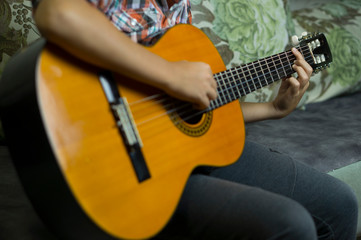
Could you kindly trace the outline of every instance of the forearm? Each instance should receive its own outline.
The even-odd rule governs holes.
[[[279,111],[274,107],[273,102],[257,103],[245,102],[241,102],[241,106],[244,118],[245,123],[260,121],[270,119],[277,119],[281,118],[285,116],[285,113],[283,113]]]
[[[84,0],[42,0],[35,12],[35,19],[39,29],[42,33],[49,41],[53,42],[77,57],[92,64],[120,73],[128,75],[138,80],[163,89],[167,76],[168,62],[137,44],[132,41],[124,34],[114,27],[112,23],[100,12]]]

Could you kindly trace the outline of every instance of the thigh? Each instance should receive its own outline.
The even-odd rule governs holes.
[[[237,239],[316,239],[316,234],[312,218],[302,206],[289,198],[254,187],[200,174],[195,174],[190,177],[180,202],[174,215],[166,227],[153,239],[216,239],[218,240]]]
[[[306,208],[313,218],[317,228],[319,239],[354,239],[355,237],[357,222],[357,201],[355,196],[351,189],[345,184],[337,179],[325,173],[320,172],[304,164],[293,160],[287,156],[272,150],[251,142],[247,142],[243,153],[241,157],[235,164],[222,168],[216,169],[210,172],[211,176],[247,185],[261,188],[265,190],[285,196],[296,201]]]

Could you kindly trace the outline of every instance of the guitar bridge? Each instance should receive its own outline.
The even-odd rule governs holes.
[[[128,103],[126,99],[127,98],[120,98],[118,99],[119,103],[117,103],[111,104],[111,108],[113,112],[114,118],[115,116],[117,127],[118,125],[119,130],[123,136],[123,140],[131,147],[137,144],[141,147],[143,146],[139,133],[136,128],[134,120],[130,111]]]
[[[121,137],[126,148],[130,159],[138,180],[140,182],[144,181],[150,177],[150,173],[146,163],[141,149],[143,145],[138,131],[137,129],[126,99],[121,97],[116,84],[110,72],[103,72],[99,74],[99,79],[104,91],[108,101]]]

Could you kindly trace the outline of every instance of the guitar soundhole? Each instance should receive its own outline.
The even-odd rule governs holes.
[[[203,113],[196,109],[192,108],[190,104],[175,100],[172,105],[173,112],[170,108],[168,111],[170,113],[169,115],[173,123],[179,130],[188,135],[194,137],[198,137],[203,135],[207,132],[211,125],[212,119],[212,112]]]
[[[199,112],[200,111],[195,109],[191,108],[193,109],[188,109],[184,111],[177,111],[178,114],[182,120],[189,124],[198,124],[202,119],[203,114]]]

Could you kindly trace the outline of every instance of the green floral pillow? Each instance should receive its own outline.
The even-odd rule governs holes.
[[[314,4],[314,6],[307,8],[303,8],[292,11],[293,21],[295,28],[295,32],[323,32],[328,40],[333,57],[333,62],[330,68],[312,77],[310,87],[305,96],[307,102],[321,101],[343,94],[359,91],[361,88],[361,0],[341,0],[339,1]]]
[[[310,32],[324,32],[330,46],[333,58],[333,62],[330,68],[311,78],[311,85],[305,96],[307,103],[326,100],[339,95],[361,90],[361,1],[357,0],[342,0],[334,2],[315,3],[312,7],[298,9],[292,11],[293,21],[296,33],[305,31]]]
[[[203,30],[215,45],[222,57],[225,64],[229,68],[254,61],[286,50],[290,48],[289,44],[291,28],[287,0],[191,0],[193,17],[193,25]],[[274,98],[277,93],[279,83],[274,84],[252,93],[243,98],[242,101],[250,101],[257,102],[268,101]]]

